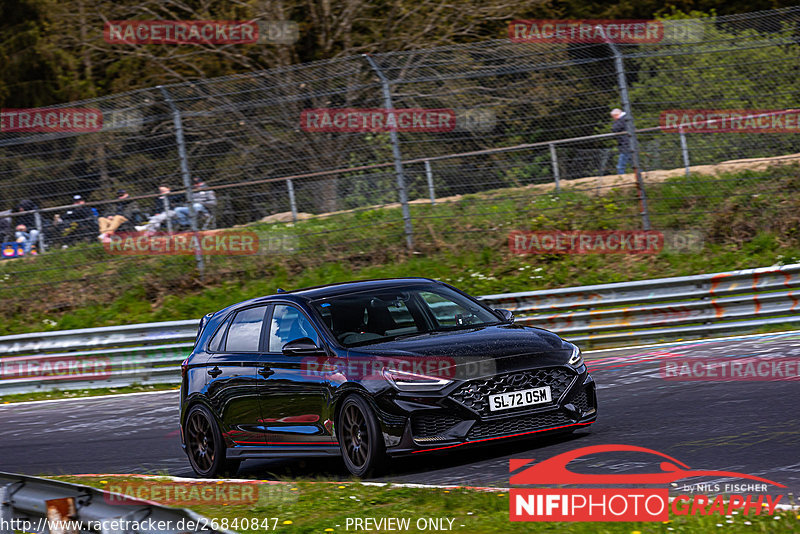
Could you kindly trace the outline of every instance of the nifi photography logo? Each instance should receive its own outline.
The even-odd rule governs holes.
[[[513,488],[510,493],[510,521],[574,521],[668,521],[671,513],[675,516],[701,515],[706,516],[725,516],[737,511],[745,515],[773,515],[784,495],[765,494],[769,486],[785,488],[782,484],[761,477],[729,471],[694,469],[676,459],[655,450],[629,445],[612,444],[583,447],[534,464],[534,459],[510,459],[511,485],[548,485],[541,488]],[[656,472],[631,474],[587,474],[574,472],[567,468],[569,463],[581,457],[602,453],[642,453],[655,456],[659,462]],[[670,500],[668,485],[677,481],[695,477],[710,477],[727,480],[745,479],[744,483],[713,483],[685,485],[680,489],[681,493]],[[572,487],[564,488],[555,486],[567,485]],[[720,493],[711,496],[711,491]]]

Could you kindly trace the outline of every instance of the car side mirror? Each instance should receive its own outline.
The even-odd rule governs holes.
[[[495,309],[495,311],[499,313],[501,316],[504,322],[514,323],[514,314],[510,310],[504,309]]]
[[[303,337],[291,341],[285,344],[282,349],[282,354],[289,356],[307,356],[323,354],[325,353],[313,340],[307,337]]]

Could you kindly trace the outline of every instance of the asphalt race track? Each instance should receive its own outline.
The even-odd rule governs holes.
[[[394,462],[385,480],[413,483],[482,486],[508,486],[509,458],[545,459],[579,447],[606,444],[638,445],[665,453],[695,469],[726,470],[756,475],[782,483],[797,496],[800,482],[800,380],[752,381],[672,381],[661,378],[660,361],[677,357],[721,357],[742,358],[756,355],[774,358],[800,358],[800,333],[755,336],[734,340],[706,341],[589,353],[586,357],[598,385],[599,415],[597,423],[566,437],[540,438],[468,449],[462,448],[439,453],[427,453]],[[27,474],[146,473],[194,476],[179,444],[177,425],[178,395],[176,391],[119,397],[0,406],[0,470]],[[277,476],[349,478],[342,464],[328,460],[245,461],[238,475],[249,478],[269,478]],[[620,473],[652,472],[657,463],[644,455],[640,461],[591,458],[575,469],[587,472]]]

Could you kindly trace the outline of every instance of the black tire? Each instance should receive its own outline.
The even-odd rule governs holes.
[[[367,402],[360,395],[351,395],[344,400],[340,408],[337,425],[337,436],[345,465],[354,476],[361,478],[378,475],[384,469],[386,462],[385,446],[380,429],[373,411]]]
[[[208,408],[202,405],[196,405],[190,409],[186,418],[185,431],[185,438],[186,450],[191,466],[197,475],[204,478],[215,478],[221,476],[233,476],[238,470],[242,460],[226,460],[226,447],[219,428],[213,415]]]

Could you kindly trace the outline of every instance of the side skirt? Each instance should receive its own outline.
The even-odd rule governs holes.
[[[297,445],[293,446],[240,446],[226,449],[226,457],[230,459],[254,459],[287,458],[326,457],[341,456],[341,452],[339,446],[330,446],[310,445],[308,446]]]

